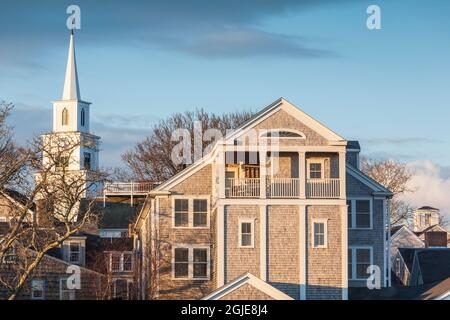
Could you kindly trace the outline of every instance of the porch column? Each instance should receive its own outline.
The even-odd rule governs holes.
[[[300,291],[299,300],[306,300],[306,288],[307,282],[306,275],[307,277],[306,271],[307,249],[306,216],[306,206],[300,204],[299,209],[299,265],[300,269],[299,280]]]
[[[261,150],[263,151],[259,151],[260,171],[260,198],[266,198],[266,175],[267,155],[267,150]]]
[[[226,185],[225,176],[225,163],[226,159],[225,148],[221,147],[219,153],[217,166],[218,164],[218,185],[217,187],[219,188],[218,192],[218,196],[221,200],[225,198],[225,189]]]
[[[266,281],[267,281],[267,206],[265,205],[261,205],[260,208],[260,276],[261,280]]]
[[[340,191],[340,199],[346,199],[346,152],[339,152],[339,171]]]
[[[217,243],[217,288],[219,288],[225,284],[225,225],[225,218],[224,220],[225,209],[223,205],[219,205],[217,209],[216,229]]]
[[[341,258],[342,280],[342,300],[348,300],[348,210],[347,205],[340,206],[341,222]]]
[[[304,199],[306,198],[306,153],[304,152],[298,152],[299,173],[299,198]]]

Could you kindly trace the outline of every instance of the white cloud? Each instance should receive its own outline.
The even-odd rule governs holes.
[[[450,220],[450,182],[449,167],[442,167],[429,160],[422,160],[409,163],[408,166],[414,173],[409,185],[417,191],[404,195],[403,199],[413,206],[418,207],[426,205],[432,206],[440,209],[442,214],[446,215]]]

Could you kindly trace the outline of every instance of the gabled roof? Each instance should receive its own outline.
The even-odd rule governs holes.
[[[437,225],[434,225],[430,226],[419,232],[415,232],[416,235],[419,236],[423,235],[423,234],[434,230],[435,229],[440,229],[438,230],[443,231],[448,233],[450,232],[441,226],[436,224]]]
[[[439,211],[439,209],[429,206],[424,206],[417,209],[418,210],[435,210]]]
[[[346,172],[374,191],[374,193],[385,196],[392,197],[393,193],[370,177],[365,174],[361,171],[356,168],[355,168],[349,164],[346,164]]]
[[[156,194],[169,188],[181,179],[186,178],[193,174],[211,162],[214,153],[218,145],[232,141],[244,134],[253,127],[264,120],[271,115],[281,110],[285,111],[296,118],[319,134],[332,143],[343,145],[347,143],[345,139],[334,132],[330,129],[301,110],[283,98],[279,98],[252,117],[226,136],[223,140],[217,142],[208,154],[182,171],[170,178],[150,192],[152,194]]]
[[[250,273],[245,273],[239,277],[219,288],[208,295],[202,298],[202,300],[218,300],[223,297],[231,293],[246,284],[247,284],[255,288],[269,296],[275,300],[293,300],[293,298],[289,296],[262,280],[255,276]]]

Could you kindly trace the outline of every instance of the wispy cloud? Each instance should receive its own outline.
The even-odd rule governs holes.
[[[278,33],[270,33],[264,30],[263,23],[267,18],[278,17],[289,13],[307,10],[312,7],[335,5],[353,0],[266,0],[252,1],[230,0],[223,1],[195,0],[150,1],[132,0],[125,2],[117,0],[103,1],[94,1],[80,0],[76,2],[81,8],[83,41],[92,45],[146,45],[167,50],[173,50],[205,58],[228,58],[275,55],[296,58],[335,57],[332,51],[326,48],[319,48],[308,45],[302,38]],[[0,53],[0,64],[11,67],[18,64],[39,67],[42,60],[36,59],[54,51],[55,46],[65,45],[61,37],[65,35],[66,8],[73,2],[65,0],[61,1],[44,0],[38,1],[14,0],[2,0],[0,15],[0,29],[9,31],[0,33],[0,42],[2,46]]]

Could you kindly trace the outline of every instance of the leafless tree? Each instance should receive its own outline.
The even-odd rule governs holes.
[[[407,203],[399,199],[400,196],[406,193],[416,191],[409,186],[412,174],[405,164],[392,160],[375,160],[363,157],[361,163],[361,168],[364,173],[391,191],[394,195],[391,204],[391,225],[393,226],[401,224],[409,223],[414,209]]]
[[[172,140],[172,133],[177,129],[187,129],[190,133],[192,141],[191,145],[194,146],[194,123],[200,120],[203,132],[207,129],[219,129],[224,136],[227,130],[234,129],[247,120],[254,114],[250,111],[236,112],[223,115],[219,115],[212,113],[208,113],[202,109],[198,109],[192,112],[177,113],[161,121],[152,127],[150,135],[142,141],[137,143],[132,150],[127,151],[122,155],[122,159],[126,165],[130,173],[129,178],[141,181],[164,181],[171,177],[183,169],[183,165],[177,165],[172,162],[171,155],[174,146],[180,142]],[[210,141],[203,141],[203,149],[212,142]],[[123,171],[120,176],[124,177]]]
[[[105,173],[98,171],[74,171],[70,170],[71,155],[81,146],[88,146],[92,143],[81,136],[74,138],[68,136],[62,137],[55,134],[46,135],[44,139],[36,138],[25,148],[17,148],[13,141],[11,129],[6,126],[6,118],[12,109],[12,105],[3,103],[1,107],[0,128],[0,166],[2,170],[0,174],[0,192],[9,215],[10,227],[8,231],[0,236],[0,286],[7,290],[9,299],[15,299],[38,267],[42,260],[50,250],[60,247],[65,240],[79,232],[90,223],[95,223],[97,218],[91,190],[105,179]],[[47,161],[42,161],[44,155]]]

